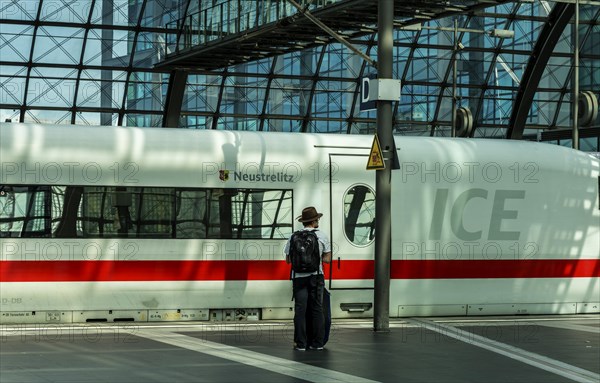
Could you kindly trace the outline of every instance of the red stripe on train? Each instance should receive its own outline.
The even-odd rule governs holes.
[[[196,281],[288,280],[290,274],[288,265],[283,261],[228,261],[142,260],[132,261],[0,261],[0,282],[74,282],[97,281]],[[461,279],[484,278],[567,278],[600,277],[600,259],[566,260],[547,260],[397,260],[391,262],[391,279]],[[333,262],[333,279],[355,280],[374,278],[374,262],[365,260],[343,260],[339,266],[337,262]],[[329,267],[326,267],[326,277],[329,277]]]

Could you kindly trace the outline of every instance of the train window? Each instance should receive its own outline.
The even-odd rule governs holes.
[[[51,218],[50,214],[51,210],[50,188],[45,186],[2,186],[0,190],[0,237],[50,237]]]
[[[358,185],[349,189],[344,197],[344,231],[348,240],[358,246],[365,246],[369,244],[373,241],[375,233],[375,195],[371,188],[364,185]]]
[[[63,210],[63,206],[65,195],[66,187],[62,186],[56,187],[51,187],[51,232],[54,233],[56,232],[60,224]]]
[[[212,189],[210,193],[208,204],[208,238],[234,238],[241,239],[284,238],[291,234],[292,223],[291,210],[291,191],[273,190],[239,189]]]
[[[79,226],[85,237],[126,237],[149,238],[171,238],[173,229],[174,193],[175,188],[152,188],[100,187],[85,187],[81,201]]]
[[[176,238],[207,238],[207,206],[208,190],[177,190],[175,199],[176,203],[175,210],[175,233]]]
[[[234,238],[241,239],[286,238],[291,235],[292,223],[291,200],[291,191],[275,190],[233,189],[209,189],[200,191],[183,191],[177,194],[176,238]]]
[[[52,202],[52,232],[54,237],[65,238],[71,238],[81,236],[81,225],[78,219],[80,204],[83,194],[83,187],[75,186],[51,186]]]
[[[77,236],[90,237],[116,237],[120,236],[127,237],[132,226],[131,219],[129,213],[129,207],[120,206],[117,201],[122,201],[121,197],[121,193],[126,192],[125,188],[107,187],[99,186],[97,187],[87,187],[83,188],[83,195],[80,201],[80,206],[78,210],[78,232]]]
[[[227,239],[232,238],[232,199],[237,193],[237,189],[212,189],[209,193],[210,195],[208,203],[209,203],[208,234],[208,238]]]
[[[159,187],[71,186],[31,186],[13,187],[3,186],[0,195],[0,228],[2,237],[31,236],[52,236],[60,238],[94,237],[111,238],[138,238],[229,239],[287,239],[292,231],[292,190],[222,189],[192,189]]]
[[[286,238],[291,235],[292,229],[291,191],[273,190],[256,190],[248,189],[246,190],[240,190],[232,199],[232,237],[237,238]]]
[[[120,193],[123,206],[130,206],[129,213],[131,215],[132,227],[135,231],[135,236],[141,238],[172,238],[174,202],[175,188],[128,188],[131,189]]]

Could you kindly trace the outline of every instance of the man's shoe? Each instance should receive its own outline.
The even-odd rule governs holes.
[[[309,349],[314,350],[320,351],[324,349],[324,347],[318,347],[310,346]]]
[[[302,348],[300,347],[294,346],[294,350],[299,351],[306,351],[306,348]]]

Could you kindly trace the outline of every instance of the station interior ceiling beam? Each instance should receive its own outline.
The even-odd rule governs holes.
[[[534,97],[543,74],[553,51],[560,38],[561,35],[573,17],[575,6],[567,3],[556,3],[548,17],[548,22],[546,22],[539,36],[521,80],[510,118],[506,138],[511,139],[522,139],[524,130]]]

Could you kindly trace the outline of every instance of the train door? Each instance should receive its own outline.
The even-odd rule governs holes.
[[[330,181],[331,240],[333,253],[330,268],[329,288],[334,289],[372,289],[374,285],[373,280],[373,268],[375,224],[375,171],[366,170],[368,155],[352,155],[330,154],[330,161],[331,174]]]

